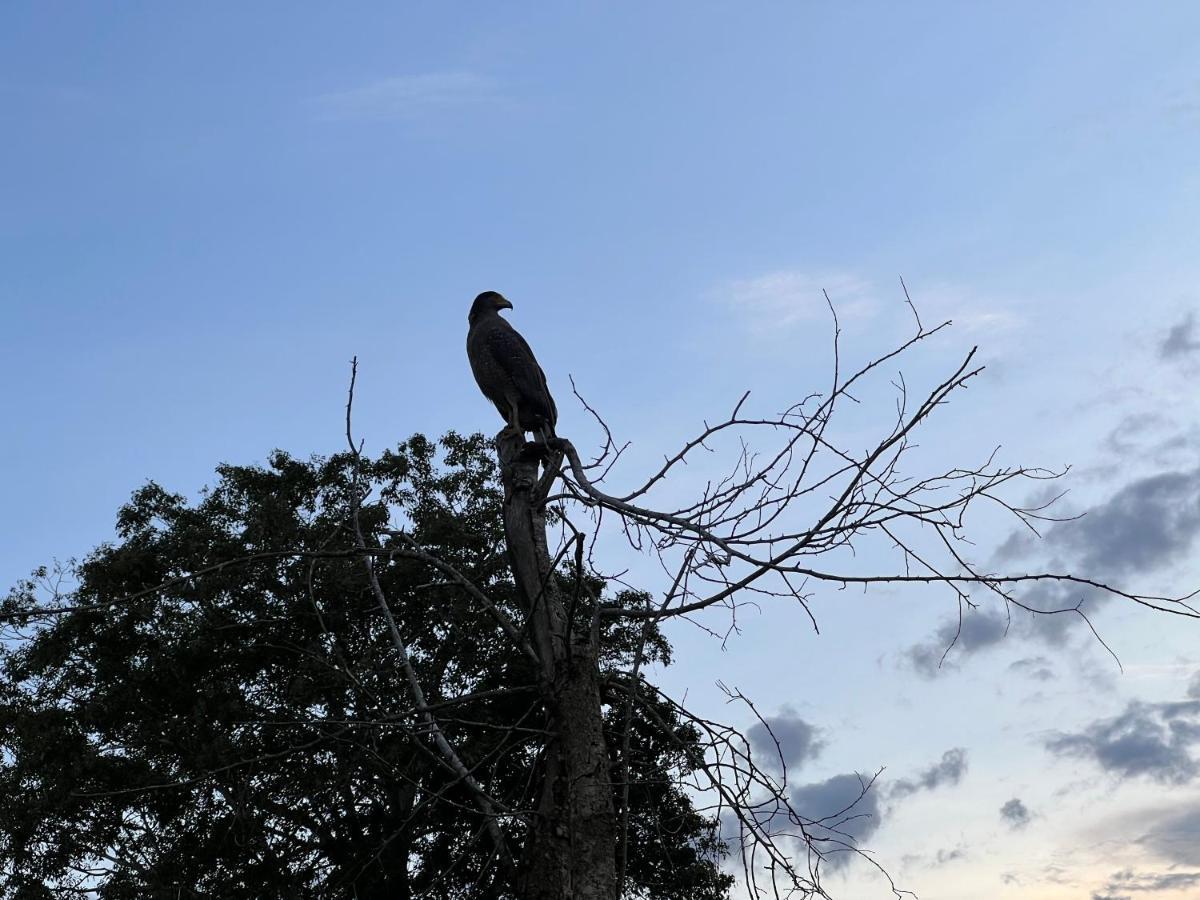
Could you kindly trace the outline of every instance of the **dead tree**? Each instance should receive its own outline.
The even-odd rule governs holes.
[[[599,726],[601,701],[624,707],[627,720],[635,706],[653,720],[655,704],[665,702],[702,734],[709,751],[693,788],[712,798],[711,810],[738,821],[744,880],[754,895],[823,896],[820,865],[833,852],[859,852],[853,841],[839,837],[839,824],[854,815],[850,809],[819,822],[790,807],[783,782],[752,757],[746,737],[730,726],[704,719],[649,686],[640,675],[641,650],[624,676],[601,683],[595,664],[601,619],[648,623],[722,610],[732,616],[750,599],[791,599],[811,614],[807,600],[818,587],[920,584],[942,586],[957,600],[960,615],[987,593],[1012,608],[1042,615],[1073,615],[1092,625],[1078,604],[1050,610],[1024,604],[1018,590],[1035,582],[1057,582],[1115,596],[1159,612],[1197,618],[1187,599],[1149,596],[1070,572],[988,572],[971,560],[964,518],[975,505],[994,503],[1036,534],[1039,522],[1056,521],[1046,504],[1025,508],[1009,500],[1014,488],[1063,474],[1045,469],[997,465],[994,453],[981,464],[912,476],[903,467],[918,428],[981,373],[973,348],[948,376],[913,399],[902,375],[895,375],[896,412],[867,450],[855,451],[833,437],[834,414],[870,379],[950,323],[926,329],[912,304],[913,336],[847,374],[842,369],[839,326],[834,308],[832,384],[776,415],[751,415],[745,394],[725,419],[705,427],[634,488],[613,494],[600,487],[622,454],[604,421],[579,397],[603,428],[607,442],[596,459],[586,464],[568,439],[553,440],[543,474],[538,478],[539,448],[510,435],[497,440],[506,491],[506,526],[512,563],[529,605],[530,629],[542,664],[543,694],[556,725],[550,742],[523,897],[612,899],[621,896],[628,835],[628,761],[618,748],[608,748],[616,763],[610,772]],[[589,597],[569,596],[570,579],[557,562],[574,547],[580,572],[606,522],[615,521],[633,549],[654,555],[668,575],[666,588],[654,604],[602,607]],[[652,497],[699,453],[730,437],[737,448],[723,477],[707,481],[687,504],[659,507]],[[878,541],[893,552],[894,570],[864,573],[849,559],[857,544]],[[546,504],[553,503],[562,526],[554,548],[546,538]],[[590,537],[577,530],[568,517],[581,509],[592,516]],[[755,715],[751,701],[731,691]]]
[[[505,531],[515,580],[527,602],[528,625],[539,660],[540,689],[551,733],[543,750],[543,779],[527,845],[519,895],[534,900],[560,900],[569,896],[586,900],[609,900],[619,894],[613,851],[616,831],[608,753],[603,733],[598,662],[599,619],[584,633],[572,633],[574,607],[578,606],[582,572],[576,572],[573,595],[565,591],[548,548],[545,499],[561,461],[561,454],[551,454],[542,478],[537,469],[545,446],[525,443],[523,436],[505,431],[496,438],[505,495]]]

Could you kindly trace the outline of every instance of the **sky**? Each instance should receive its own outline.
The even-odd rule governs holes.
[[[975,344],[987,371],[921,432],[921,472],[977,461],[998,445],[1004,461],[1069,468],[1063,510],[1086,515],[1026,541],[997,515],[971,522],[978,558],[1013,571],[1049,565],[1175,596],[1200,587],[1200,400],[1200,5],[915,3],[358,4],[353,7],[260,3],[86,5],[8,2],[0,10],[0,364],[3,380],[0,507],[7,511],[0,574],[9,585],[43,562],[80,556],[112,535],[116,508],[146,479],[195,497],[220,462],[261,462],[275,446],[299,455],[338,452],[350,357],[360,360],[355,429],[376,452],[413,434],[497,429],[494,410],[475,390],[463,352],[468,304],[483,289],[501,290],[516,306],[507,316],[533,344],[562,410],[559,431],[587,449],[599,435],[570,393],[569,375],[631,449],[612,482],[629,485],[749,389],[754,410],[773,413],[828,383],[831,327],[822,288],[841,312],[844,357],[864,361],[906,335],[902,275],[924,320],[955,323],[900,366],[909,385],[936,385]],[[1006,620],[1003,608],[981,604],[941,666],[956,612],[950,595],[890,589],[814,595],[819,636],[794,605],[747,607],[724,645],[685,622],[672,629],[677,664],[653,677],[697,708],[757,733],[745,709],[725,703],[719,683],[745,691],[783,736],[793,802],[817,817],[880,768],[855,834],[899,885],[926,900],[1179,898],[1200,896],[1200,628],[1193,622],[1094,599],[1093,623],[1122,666],[1078,622]],[[891,897],[875,868],[852,860],[826,876],[834,897]],[[886,379],[850,413],[846,435],[864,438],[888,421],[894,402]],[[631,561],[631,575],[660,590],[652,565]],[[671,489],[684,494],[702,484],[699,471]],[[864,553],[864,571],[887,559]]]

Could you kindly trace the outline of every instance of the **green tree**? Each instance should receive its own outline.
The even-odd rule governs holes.
[[[511,897],[543,768],[547,729],[533,662],[519,650],[527,617],[510,572],[496,468],[484,438],[449,435],[436,444],[419,436],[371,461],[352,454],[302,461],[276,451],[266,467],[221,465],[216,483],[195,504],[152,483],[138,490],[118,516],[118,540],[57,573],[44,570],[12,591],[0,607],[0,620],[12,624],[0,650],[0,897]],[[613,785],[615,806],[630,811],[624,888],[631,896],[720,899],[732,883],[717,867],[722,851],[713,819],[696,810],[682,784],[704,760],[698,731],[643,679],[635,707],[605,694],[604,728],[612,772],[629,770],[628,785]],[[657,628],[605,619],[600,684],[615,682],[634,660],[669,662],[669,648]],[[469,784],[446,762],[404,676],[406,655],[443,736],[496,807],[508,860],[488,836]],[[559,566],[565,580],[606,606],[645,607],[646,597],[608,587],[567,560]],[[357,517],[401,640],[390,637],[361,556],[350,513],[368,491]]]

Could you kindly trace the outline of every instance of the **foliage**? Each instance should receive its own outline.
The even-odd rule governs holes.
[[[494,858],[469,794],[430,747],[374,598],[347,519],[355,484],[350,455],[304,461],[276,451],[266,467],[222,465],[216,485],[193,504],[153,483],[141,487],[118,515],[118,539],[67,570],[69,588],[36,577],[17,586],[0,606],[0,621],[14,623],[0,653],[0,899],[95,895],[102,898],[287,896],[406,897],[511,897],[511,873]],[[497,476],[484,438],[448,435],[437,444],[418,436],[362,466],[361,476],[372,490],[360,514],[381,582],[431,706],[436,706],[447,737],[481,784],[510,811],[528,810],[534,802],[546,729],[533,669],[471,595],[429,562],[398,551],[412,544],[466,576],[518,624],[524,621],[506,559]],[[713,821],[698,813],[682,786],[701,756],[697,733],[665,705],[655,711],[676,733],[671,740],[636,711],[630,746],[630,838],[626,889],[631,895],[704,900],[726,897],[731,881],[716,865],[722,852]],[[605,672],[627,666],[642,627],[613,624],[603,642]],[[620,770],[624,709],[615,698],[605,714],[615,772]],[[511,846],[520,851],[526,826],[514,815],[502,822]],[[667,662],[668,645],[654,628],[646,658]],[[606,595],[606,602],[644,603],[636,594]]]

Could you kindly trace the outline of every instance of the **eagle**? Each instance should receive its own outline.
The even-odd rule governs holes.
[[[512,309],[513,305],[497,291],[485,291],[475,298],[468,316],[467,354],[474,377],[482,392],[495,406],[509,427],[518,432],[533,432],[544,443],[555,436],[554,430],[557,420],[557,411],[543,372],[526,341],[498,312],[503,309]]]

